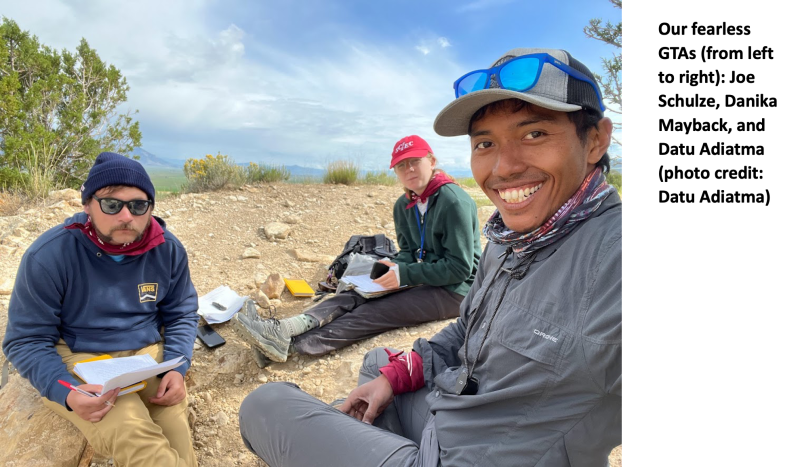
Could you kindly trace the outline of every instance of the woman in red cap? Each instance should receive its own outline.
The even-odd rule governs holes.
[[[297,316],[280,320],[260,318],[251,299],[246,301],[242,311],[233,317],[234,330],[271,361],[283,362],[292,353],[318,356],[390,330],[458,316],[460,303],[472,284],[481,254],[480,234],[475,201],[441,169],[436,168],[436,159],[428,143],[419,136],[413,135],[402,139],[394,145],[390,164],[406,192],[395,202],[393,214],[400,253],[391,261],[382,261],[391,268],[374,282],[388,289],[404,286],[416,286],[404,291],[367,300],[353,291],[340,293]]]

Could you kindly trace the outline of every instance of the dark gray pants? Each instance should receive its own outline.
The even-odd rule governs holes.
[[[433,424],[433,417],[424,398],[428,393],[426,388],[395,397],[394,401],[375,421],[374,426],[359,421],[301,391],[296,385],[289,383],[268,383],[258,388],[245,398],[239,410],[240,429],[245,445],[271,467],[299,467],[323,465],[376,467],[381,466],[437,466],[439,454]],[[365,357],[359,380],[359,385],[372,380],[379,374],[378,369],[388,363],[388,357],[383,348],[371,350]]]
[[[319,321],[321,326],[293,338],[294,350],[299,354],[319,356],[394,329],[412,326],[431,321],[454,318],[459,315],[459,309],[463,296],[435,286],[419,286],[407,290],[368,300],[351,291],[340,293],[304,312]]]

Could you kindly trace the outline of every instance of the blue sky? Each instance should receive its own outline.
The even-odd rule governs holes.
[[[74,50],[83,36],[105,61],[120,68],[131,88],[125,108],[136,109],[143,134],[142,147],[158,156],[179,159],[220,152],[238,160],[318,167],[336,159],[356,159],[364,169],[386,169],[393,144],[405,135],[418,134],[428,140],[444,168],[469,168],[469,146],[466,137],[444,138],[433,133],[432,122],[440,110],[453,99],[452,81],[470,70],[487,67],[505,52],[515,47],[549,47],[566,49],[592,69],[600,70],[601,57],[610,56],[615,49],[585,37],[581,29],[594,17],[619,22],[622,13],[605,0],[554,1],[510,0],[441,1],[353,0],[305,0],[301,2],[254,1],[201,1],[191,0],[126,2],[48,0],[33,2],[3,1],[0,14],[12,19],[49,46]]]

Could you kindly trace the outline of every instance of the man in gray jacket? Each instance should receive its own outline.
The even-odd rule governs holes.
[[[470,72],[455,82],[456,98],[437,117],[433,128],[442,136],[470,135],[473,177],[497,208],[483,231],[489,240],[474,283],[461,305],[460,318],[431,339],[417,339],[413,351],[405,354],[388,349],[375,349],[365,357],[358,386],[341,406],[343,414],[286,383],[266,384],[243,400],[239,421],[245,444],[271,466],[341,465],[356,466],[592,466],[605,465],[611,449],[621,443],[621,203],[617,192],[605,180],[612,127],[591,72],[564,50],[516,49],[505,54],[488,69]]]

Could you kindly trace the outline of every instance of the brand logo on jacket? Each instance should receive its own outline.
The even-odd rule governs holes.
[[[138,285],[139,299],[141,303],[155,301],[157,300],[158,283],[144,283]]]
[[[559,339],[551,335],[545,333],[535,328],[534,333],[534,334],[539,336],[547,340],[549,340],[557,344],[558,340]]]

